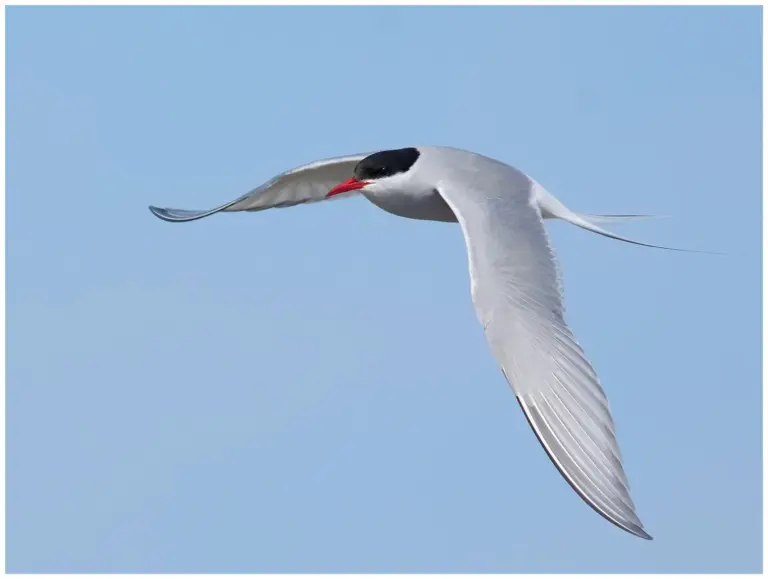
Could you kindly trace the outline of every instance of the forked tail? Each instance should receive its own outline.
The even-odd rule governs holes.
[[[641,246],[674,251],[721,255],[720,253],[671,247],[651,244],[633,240],[629,238],[615,234],[600,227],[597,223],[606,223],[642,219],[658,218],[664,216],[644,215],[596,215],[571,211],[558,200],[539,185],[534,183],[534,200],[544,217],[555,218],[563,220],[592,232],[614,239]]]

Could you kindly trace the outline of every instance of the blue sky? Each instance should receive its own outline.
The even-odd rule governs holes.
[[[758,572],[761,568],[761,8],[14,8],[7,8],[7,569],[14,572]],[[545,457],[491,356],[472,308],[463,238],[457,225],[400,220],[359,199],[170,225],[150,216],[148,203],[202,209],[232,199],[281,171],[319,158],[417,144],[445,144],[483,153],[520,167],[576,211],[665,213],[670,219],[622,225],[617,231],[646,241],[727,252],[726,257],[655,251],[612,241],[562,223],[547,224],[564,273],[568,320],[599,373],[611,402],[635,502],[654,542],[638,540],[602,520],[576,496]]]

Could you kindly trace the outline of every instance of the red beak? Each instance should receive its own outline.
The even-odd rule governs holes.
[[[361,189],[370,183],[366,181],[360,181],[353,177],[341,183],[340,183],[331,189],[327,195],[329,197],[339,194],[354,190]]]

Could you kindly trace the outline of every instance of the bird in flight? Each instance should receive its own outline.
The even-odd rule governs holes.
[[[479,154],[448,147],[421,146],[321,160],[289,170],[237,199],[210,210],[198,211],[150,207],[151,213],[168,222],[190,222],[222,212],[257,211],[360,194],[385,211],[407,218],[459,223],[467,246],[472,300],[490,348],[538,440],[563,477],[586,503],[611,523],[640,538],[651,539],[637,515],[625,473],[607,398],[596,374],[565,320],[559,270],[542,220],[557,218],[604,236],[649,247],[676,249],[637,242],[602,229],[598,224],[650,216],[637,215],[595,215],[571,211],[535,181],[513,167]]]

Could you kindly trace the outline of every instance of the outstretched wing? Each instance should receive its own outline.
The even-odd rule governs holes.
[[[362,154],[317,161],[285,172],[238,198],[213,209],[199,211],[167,208],[149,207],[150,211],[159,218],[171,222],[185,222],[197,220],[224,211],[258,211],[271,208],[292,206],[303,203],[319,201],[325,199],[327,194],[335,185],[352,177],[355,165],[367,155]],[[345,197],[356,193],[351,191],[331,198]]]
[[[532,202],[530,179],[506,165],[478,166],[471,174],[458,173],[441,183],[438,190],[456,215],[464,234],[468,251],[473,301],[490,346],[534,431],[551,460],[577,493],[602,516],[619,527],[642,538],[650,539],[636,513],[623,467],[608,402],[596,374],[564,320],[559,274],[539,210]]]

